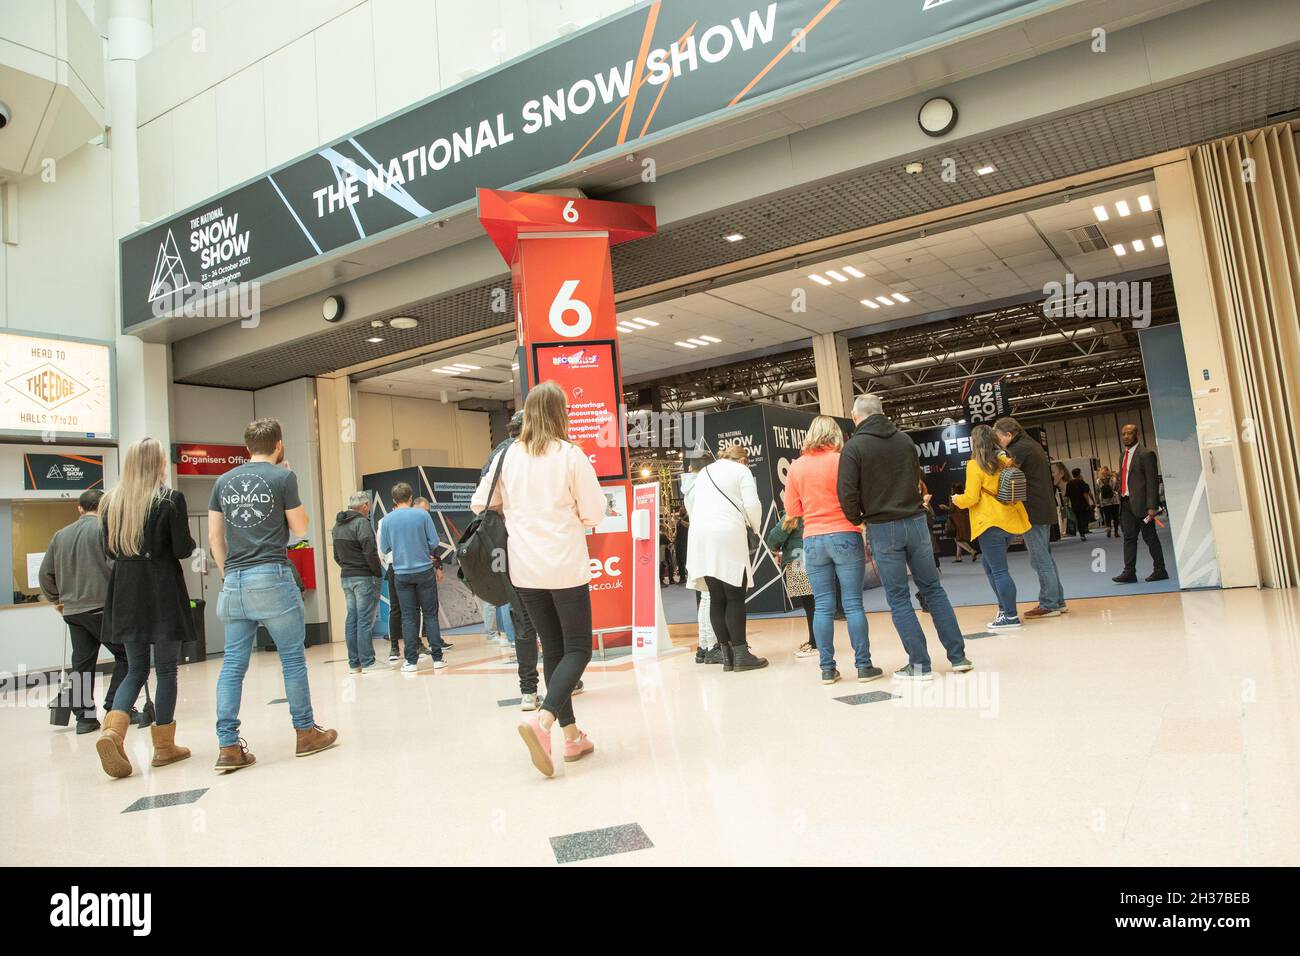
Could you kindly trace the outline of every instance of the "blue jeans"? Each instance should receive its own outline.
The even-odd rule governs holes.
[[[258,623],[266,628],[278,651],[293,727],[305,730],[314,726],[305,654],[305,618],[303,602],[288,564],[267,564],[239,570],[227,570],[217,604],[217,615],[225,623],[225,652],[216,690],[217,731],[219,746],[231,746],[239,742],[239,714],[243,686]]]
[[[978,540],[981,548],[983,565],[990,584],[996,596],[1001,616],[1012,619],[1018,619],[1018,611],[1016,601],[1016,585],[1009,572],[1007,555],[1008,547],[1013,535],[998,527],[990,527],[980,534]]]
[[[349,666],[353,668],[369,666],[375,662],[372,634],[379,602],[380,582],[378,578],[366,576],[344,577],[342,583],[346,603],[345,638]]]
[[[1035,524],[1023,536],[1030,558],[1030,562],[1039,579],[1039,606],[1049,610],[1063,610],[1066,603],[1058,570],[1050,549],[1050,524]]]
[[[942,644],[950,662],[956,663],[964,659],[964,641],[950,601],[940,582],[935,564],[927,514],[922,513],[912,517],[867,526],[868,540],[881,577],[894,624],[911,664],[924,673],[932,669],[925,636],[912,604],[907,575],[910,567],[913,580],[925,598]]]
[[[485,634],[490,637],[494,634],[504,634],[511,645],[515,644],[515,629],[511,617],[509,605],[496,605],[480,600],[481,609],[485,625]]]
[[[500,632],[505,634],[508,643],[513,647],[516,639],[514,623],[513,623],[510,604],[496,606],[496,613]]]
[[[814,598],[813,630],[822,670],[835,669],[833,638],[836,603],[836,580],[839,584],[856,668],[869,668],[871,664],[867,622],[862,602],[865,579],[865,551],[861,535],[853,532],[838,532],[828,534],[805,537],[803,557]]]
[[[438,616],[439,607],[438,588],[435,569],[430,568],[414,574],[395,573],[395,579],[403,626],[403,643],[406,663],[416,665],[419,657],[421,615],[433,660],[442,661],[441,637]]]

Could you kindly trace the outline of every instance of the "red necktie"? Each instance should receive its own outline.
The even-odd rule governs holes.
[[[1121,496],[1127,495],[1127,480],[1128,460],[1130,451],[1126,450],[1122,464],[1121,481],[1121,486],[1120,490]]]

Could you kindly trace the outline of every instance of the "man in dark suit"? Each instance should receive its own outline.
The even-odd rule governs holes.
[[[1121,501],[1121,524],[1123,532],[1124,568],[1121,574],[1112,579],[1117,583],[1136,583],[1137,540],[1140,533],[1147,545],[1153,561],[1153,573],[1144,579],[1148,582],[1167,580],[1169,576],[1165,567],[1162,547],[1157,535],[1155,518],[1159,508],[1158,489],[1158,471],[1155,453],[1139,445],[1137,426],[1127,423],[1120,433],[1125,450],[1119,470],[1119,490]]]

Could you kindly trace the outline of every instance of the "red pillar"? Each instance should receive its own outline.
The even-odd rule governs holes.
[[[619,629],[605,636],[606,647],[629,643],[632,618],[631,557],[631,490],[624,417],[610,246],[656,233],[654,207],[537,194],[478,190],[479,219],[511,268],[523,392],[540,381],[555,381],[569,396],[570,438],[586,451],[611,502],[607,523],[587,537],[592,571],[591,592],[594,630]]]

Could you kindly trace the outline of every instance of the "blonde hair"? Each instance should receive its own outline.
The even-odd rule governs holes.
[[[563,390],[553,382],[542,382],[529,390],[523,409],[523,424],[519,439],[528,455],[539,456],[546,454],[554,442],[568,442],[567,399]]]
[[[153,438],[144,438],[130,445],[123,460],[118,485],[104,496],[99,510],[101,523],[106,530],[107,547],[114,555],[137,556],[142,550],[145,526],[151,510],[165,492],[162,479],[166,459],[161,444]]]
[[[806,432],[802,447],[803,452],[827,449],[840,450],[843,445],[843,434],[840,427],[833,418],[823,415],[818,415],[813,421]]]
[[[747,449],[741,443],[736,443],[728,446],[718,454],[718,460],[727,459],[743,464],[748,465],[749,461]]]

